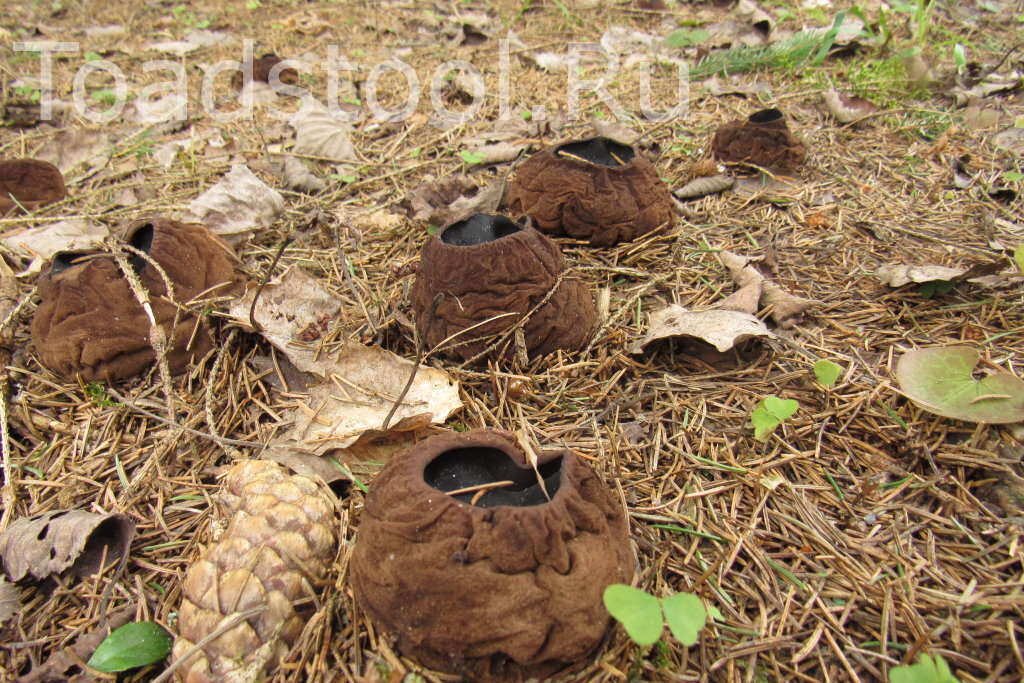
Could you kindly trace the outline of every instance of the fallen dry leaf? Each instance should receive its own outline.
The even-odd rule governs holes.
[[[203,223],[213,232],[236,244],[256,230],[272,225],[285,209],[284,197],[257,178],[247,166],[240,164],[234,166],[224,178],[191,203],[190,209],[198,221]]]
[[[15,520],[0,537],[0,554],[5,572],[14,581],[19,581],[28,576],[40,580],[68,571],[80,577],[89,576],[100,570],[103,562],[106,567],[126,556],[135,533],[135,525],[127,516],[117,513],[101,515],[81,510],[62,510]]]
[[[317,373],[326,378],[325,363],[315,358],[320,338],[337,320],[341,313],[341,304],[338,297],[324,288],[319,282],[299,266],[291,266],[280,276],[266,285],[260,294],[253,315],[261,333],[273,346],[283,352],[300,371]],[[229,314],[242,324],[249,326],[248,315],[257,287],[253,284],[244,295],[231,304]]]
[[[4,577],[0,576],[0,626],[2,626],[21,609],[20,591],[17,586],[7,581]]]
[[[74,219],[45,224],[33,228],[7,233],[0,238],[10,249],[33,260],[27,269],[18,275],[22,277],[39,273],[47,260],[56,252],[84,250],[97,247],[109,235],[109,230],[103,225],[91,223],[81,219]]]
[[[823,92],[823,98],[829,110],[836,119],[843,123],[850,123],[878,111],[878,107],[866,99],[858,96],[842,94],[833,88]]]
[[[6,320],[11,313],[17,306],[19,298],[18,286],[15,274],[3,257],[0,257],[0,321]],[[0,343],[6,342],[6,337],[4,333],[4,328],[0,328]]]
[[[374,435],[382,431],[384,420],[406,385],[414,364],[380,347],[350,343],[334,354],[320,358],[319,368],[325,371],[328,381],[310,389],[308,399],[297,399],[292,415],[295,425],[284,437],[294,441],[308,452],[320,455],[330,450],[350,447],[364,435]],[[409,431],[444,421],[462,406],[458,384],[444,371],[428,366],[421,366],[401,404],[389,421],[388,431]]]
[[[774,334],[768,330],[764,323],[752,315],[738,311],[717,309],[695,312],[676,304],[651,313],[648,329],[640,339],[632,344],[627,349],[629,353],[640,353],[646,345],[655,340],[675,336],[691,337],[707,342],[721,352],[734,348],[738,344],[756,337],[773,338]]]
[[[197,29],[188,32],[182,40],[153,42],[146,45],[146,48],[179,56],[183,56],[196,50],[218,44],[228,38],[225,33],[201,29]]]
[[[719,253],[719,258],[729,271],[732,279],[741,291],[746,290],[742,295],[736,293],[737,298],[729,303],[732,307],[747,306],[755,287],[759,293],[759,302],[762,307],[769,308],[771,318],[781,327],[788,328],[793,326],[800,315],[807,310],[820,305],[819,301],[804,298],[788,293],[754,266],[755,259],[739,255],[724,250]]]
[[[402,210],[411,218],[439,226],[445,226],[466,218],[475,213],[494,213],[502,203],[507,189],[507,178],[503,176],[496,179],[483,188],[479,187],[474,179],[464,174],[453,174],[439,179],[429,178],[409,194],[397,207]]]
[[[334,116],[323,104],[307,98],[302,109],[294,115],[290,122],[296,131],[296,140],[292,151],[296,154],[343,162],[359,160],[350,138],[351,124]]]
[[[470,165],[494,165],[512,161],[519,157],[526,149],[528,145],[524,143],[520,144],[504,142],[499,142],[480,146],[470,147],[463,153],[463,159]]]
[[[283,172],[285,185],[293,191],[311,193],[320,192],[326,188],[326,182],[310,171],[304,162],[294,156],[286,155],[283,161]]]
[[[327,352],[319,347],[318,339],[342,313],[339,299],[303,270],[293,266],[263,289],[254,312],[254,317],[265,338],[285,355],[298,370],[319,375],[327,381],[309,388],[291,387],[293,392],[304,391],[309,398],[297,400],[293,410],[294,426],[284,438],[294,442],[305,452],[320,455],[330,450],[352,446],[362,435],[382,431],[384,420],[406,385],[414,364],[380,347],[349,342]],[[389,430],[408,430],[443,421],[462,405],[457,383],[441,370],[424,365],[418,369],[415,380],[388,425]],[[255,291],[254,287],[230,307],[230,314],[243,324],[248,324],[248,313]]]
[[[673,192],[675,197],[682,200],[693,199],[719,193],[733,187],[735,181],[732,177],[725,175],[710,176],[698,177],[692,180],[682,187]]]
[[[885,264],[876,270],[876,276],[882,284],[892,287],[899,287],[912,283],[921,283],[946,281],[957,282],[965,281],[989,285],[995,285],[1010,279],[996,276],[1009,265],[1009,260],[1004,258],[993,262],[978,264],[968,267],[954,268],[935,265],[905,265],[893,263]]]
[[[106,133],[80,128],[65,128],[47,136],[47,140],[35,156],[35,158],[52,163],[66,176],[80,165],[85,167],[85,176],[107,165],[111,157],[112,147],[110,139]]]

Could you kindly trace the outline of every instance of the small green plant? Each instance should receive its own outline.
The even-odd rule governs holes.
[[[25,85],[14,87],[14,93],[20,97],[27,99],[29,101],[34,103],[39,101],[41,97],[41,91],[40,89]]]
[[[88,399],[97,406],[102,408],[122,405],[109,397],[105,385],[101,382],[91,382],[85,385],[85,394]]]
[[[1022,274],[1024,274],[1024,244],[1020,244],[1015,250],[1013,256],[1014,261]]]
[[[207,29],[212,23],[210,19],[201,19],[186,5],[182,4],[177,6],[172,9],[172,14],[176,21],[187,28],[203,29]]]
[[[672,48],[682,48],[694,46],[707,41],[711,36],[710,32],[704,29],[694,28],[682,28],[671,33],[664,39],[664,46]]]
[[[471,165],[479,164],[487,157],[481,152],[475,152],[468,150],[461,150],[460,155],[464,162]]]
[[[792,399],[783,399],[776,396],[767,396],[760,401],[751,414],[751,421],[754,427],[754,438],[759,441],[764,442],[783,421],[795,414],[799,408],[799,403]]]
[[[154,622],[133,622],[125,625],[110,633],[94,652],[88,662],[88,667],[108,673],[120,672],[152,664],[164,659],[170,652],[174,640],[164,628]]]
[[[949,666],[941,656],[937,654],[933,657],[926,654],[921,654],[916,664],[905,666],[895,667],[889,671],[889,683],[959,683],[959,679],[952,673]]]
[[[820,384],[826,387],[832,387],[842,374],[843,370],[839,365],[825,359],[821,359],[815,363],[813,370],[815,377]]]
[[[954,288],[956,283],[952,281],[937,280],[923,283],[917,286],[916,290],[919,295],[926,299],[931,299],[937,295],[944,295],[950,292]]]
[[[666,623],[675,638],[685,645],[692,646],[697,642],[700,630],[706,625],[707,611],[701,599],[689,593],[677,593],[660,599],[642,590],[623,584],[612,584],[605,589],[603,598],[607,611],[622,624],[630,638],[639,645],[646,647],[651,646],[660,639]]]

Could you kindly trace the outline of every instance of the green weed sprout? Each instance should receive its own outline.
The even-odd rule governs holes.
[[[612,584],[605,589],[603,597],[604,603],[610,614],[622,624],[630,638],[639,645],[645,647],[651,646],[660,639],[665,623],[676,639],[688,647],[697,642],[700,631],[706,623],[707,611],[702,600],[696,596],[688,593],[677,593],[660,599],[642,590],[623,584]]]
[[[937,654],[933,657],[923,653],[919,658],[917,663],[912,665],[896,667],[889,671],[889,683],[959,683],[959,679],[952,673],[949,666],[941,656]]]

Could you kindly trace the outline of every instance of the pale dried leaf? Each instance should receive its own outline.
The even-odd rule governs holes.
[[[762,285],[761,305],[770,309],[770,316],[780,327],[785,328],[793,327],[797,319],[806,311],[822,304],[818,301],[804,298],[789,293],[773,282],[766,280]]]
[[[284,157],[283,165],[285,185],[293,191],[311,193],[322,191],[326,188],[326,182],[310,171],[304,162],[295,157],[289,155]]]
[[[21,609],[20,590],[13,584],[7,581],[4,577],[0,576],[0,626],[2,626]]]
[[[677,304],[651,313],[648,329],[640,339],[628,347],[628,353],[640,353],[646,345],[655,340],[670,337],[679,336],[696,338],[712,345],[720,352],[726,351],[745,341],[756,337],[773,338],[774,336],[761,321],[752,315],[736,311],[716,309],[694,312]]]
[[[47,136],[47,140],[35,156],[37,159],[51,163],[58,167],[65,176],[80,165],[84,166],[86,172],[97,170],[107,165],[110,160],[112,149],[110,139],[106,133],[82,128],[65,128]]]
[[[715,96],[737,95],[755,98],[766,101],[771,100],[771,89],[769,85],[761,81],[756,81],[749,83],[742,81],[736,76],[730,76],[724,83],[716,76],[703,81],[702,85],[706,88],[710,95]]]
[[[715,175],[695,178],[685,185],[674,192],[675,197],[682,200],[688,199],[692,199],[714,194],[727,190],[733,187],[734,179],[727,175]]]
[[[525,143],[517,144],[503,142],[468,148],[466,151],[472,156],[471,165],[491,165],[504,163],[515,160],[524,152],[527,146]]]
[[[253,316],[263,335],[274,347],[283,352],[298,369],[305,372],[315,372],[325,377],[324,361],[318,361],[314,357],[320,336],[334,323],[341,312],[341,303],[338,297],[324,288],[320,283],[301,268],[293,265],[278,278],[267,284],[260,294]],[[242,324],[249,325],[249,310],[257,288],[252,285],[245,295],[231,304],[229,314]]]
[[[628,146],[636,144],[640,138],[641,134],[619,122],[611,119],[600,119],[593,116],[588,123],[597,135],[608,138],[612,140]]]
[[[843,123],[850,123],[878,111],[878,107],[866,99],[858,96],[843,94],[833,88],[823,92],[823,98],[829,110],[836,119]]]
[[[361,436],[379,432],[387,415],[406,385],[414,364],[378,346],[366,346],[353,343],[345,345],[336,355],[322,358],[319,366],[330,379],[323,384],[310,389],[308,399],[298,399],[292,414],[294,425],[286,436],[307,452],[319,455],[331,450],[352,446]],[[432,423],[441,423],[462,406],[457,382],[440,369],[421,365],[410,388],[389,423],[389,430],[405,431],[418,429]]]
[[[350,138],[351,124],[334,116],[326,107],[318,102],[307,100],[301,110],[289,121],[296,131],[296,140],[293,150],[295,154],[305,155],[337,161],[359,161]]]
[[[763,173],[754,176],[737,178],[731,190],[741,197],[763,196],[767,199],[780,198],[790,198],[801,188],[798,179],[782,176],[773,176]]]
[[[198,49],[215,45],[223,41],[228,37],[225,33],[201,29],[197,29],[188,32],[182,40],[153,42],[146,45],[147,49],[155,50],[179,56],[183,56]]]
[[[68,570],[79,577],[92,575],[101,568],[102,562],[107,566],[118,561],[127,554],[136,526],[127,516],[118,513],[101,515],[81,510],[50,511],[52,512],[15,520],[0,537],[0,554],[5,572],[15,582],[28,576],[41,580]]]
[[[437,179],[429,177],[407,196],[398,206],[408,217],[438,226],[444,226],[465,218],[477,212],[494,213],[503,201],[507,186],[507,176],[498,178],[484,188],[478,187],[475,179],[463,174],[453,174]]]
[[[987,284],[991,282],[990,277],[997,274],[1009,265],[1008,260],[1000,259],[993,262],[978,264],[968,267],[955,268],[936,265],[907,265],[892,263],[881,265],[876,272],[876,276],[882,284],[892,287],[899,287],[912,283],[920,283],[947,281],[966,281]]]
[[[190,209],[199,221],[203,223],[213,232],[236,242],[243,239],[254,231],[272,225],[285,209],[284,197],[257,178],[247,166],[240,164],[232,167],[231,171],[219,182],[190,204]]]
[[[18,276],[25,276],[39,273],[47,260],[57,252],[85,250],[97,247],[109,234],[108,228],[100,224],[90,223],[80,218],[45,224],[36,227],[9,232],[2,237],[3,242],[12,250],[32,260],[28,268]]]
[[[761,297],[762,291],[762,282],[752,282],[747,285],[742,287],[718,303],[715,308],[723,310],[730,310],[744,312],[750,314],[755,314],[759,308],[759,304]]]

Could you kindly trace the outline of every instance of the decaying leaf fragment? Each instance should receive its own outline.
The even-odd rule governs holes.
[[[26,229],[18,229],[4,235],[1,240],[12,250],[32,260],[26,270],[18,275],[24,276],[39,273],[47,260],[57,252],[84,250],[94,248],[101,244],[110,232],[106,226],[96,223],[91,223],[81,219],[70,219]]]
[[[79,577],[89,576],[103,568],[117,562],[127,554],[135,532],[135,525],[127,516],[118,513],[100,515],[82,510],[65,510],[49,512],[16,520],[0,537],[0,556],[4,570],[13,582],[29,577],[40,580],[68,571]]]
[[[655,340],[675,336],[692,337],[711,344],[720,352],[724,352],[743,342],[756,337],[771,338],[775,336],[762,322],[752,315],[737,311],[715,309],[696,312],[682,306],[672,305],[651,314],[649,326],[643,337],[628,347],[628,353],[640,353],[646,345]]]
[[[372,435],[382,429],[384,420],[403,390],[413,369],[413,363],[377,346],[354,344],[346,344],[337,354],[325,358],[322,366],[329,380],[309,390],[308,399],[296,399],[296,407],[293,412],[294,426],[286,435],[308,452],[321,454],[333,449],[350,447],[365,434]],[[462,406],[456,381],[443,371],[429,366],[420,366],[411,386],[389,422],[388,431],[407,431],[442,422]]]
[[[188,570],[182,587],[183,598],[178,621],[178,636],[171,656],[177,661],[192,653],[177,672],[180,680],[192,682],[257,681],[271,675],[284,654],[299,637],[315,603],[316,583],[324,579],[337,548],[335,504],[327,490],[310,478],[292,474],[276,463],[264,460],[242,460],[227,473],[221,497],[225,515],[231,518],[226,531]],[[229,621],[251,610],[257,610],[195,652],[194,645]]]
[[[971,422],[998,424],[1024,421],[1024,381],[1010,372],[995,372],[977,380],[972,374],[981,355],[977,349],[964,346],[919,349],[908,351],[897,362],[895,373],[902,393],[923,409],[941,416]]]
[[[996,275],[1011,265],[1006,257],[995,261],[977,264],[969,267],[954,268],[935,265],[906,265],[893,263],[885,264],[877,269],[876,276],[880,282],[891,287],[899,287],[912,283],[921,284],[931,282],[969,282],[987,285],[996,285],[1002,282],[1008,281],[1008,277]]]
[[[304,389],[309,398],[295,400],[293,412],[294,426],[286,436],[306,452],[321,454],[329,450],[351,446],[363,435],[382,429],[385,418],[404,389],[414,364],[380,347],[351,342],[320,350],[319,337],[333,325],[342,312],[338,298],[300,268],[293,267],[264,288],[255,308],[254,317],[268,341],[284,353],[297,369],[323,377],[323,382]],[[388,430],[414,429],[436,422],[441,422],[462,406],[457,383],[441,370],[426,365],[418,369],[414,381],[388,424]],[[243,324],[248,324],[248,314],[255,288],[231,306],[230,313]]]
[[[716,175],[712,176],[698,177],[673,192],[676,198],[681,200],[692,199],[714,194],[727,190],[733,187],[735,180],[731,177],[727,175]]]
[[[340,162],[357,161],[358,157],[350,138],[351,124],[334,115],[321,103],[308,99],[301,110],[295,114],[290,122],[296,131],[296,140],[293,150],[296,154],[312,156]]]
[[[800,297],[787,292],[757,269],[753,264],[755,259],[739,255],[726,251],[719,252],[719,258],[729,271],[734,283],[741,289],[734,296],[739,297],[742,291],[743,301],[752,300],[754,292],[757,292],[760,305],[764,307],[770,307],[770,316],[780,327],[787,328],[792,327],[803,312],[820,304],[820,302]],[[722,303],[730,302],[731,297]]]
[[[844,94],[834,89],[828,89],[821,94],[829,110],[836,119],[842,123],[850,123],[878,111],[878,107],[868,100],[858,96]]]
[[[284,197],[257,178],[247,166],[240,164],[234,166],[224,178],[191,203],[190,208],[195,217],[212,231],[231,242],[238,242],[256,230],[272,225],[285,208]]]
[[[2,626],[21,609],[20,590],[13,584],[9,582],[2,576],[0,576],[0,626]]]
[[[406,215],[416,220],[420,220],[436,226],[445,226],[465,219],[475,213],[494,213],[502,203],[507,187],[507,177],[503,176],[482,187],[471,177],[463,174],[452,174],[437,179],[429,177],[400,202],[396,208],[405,211]]]

